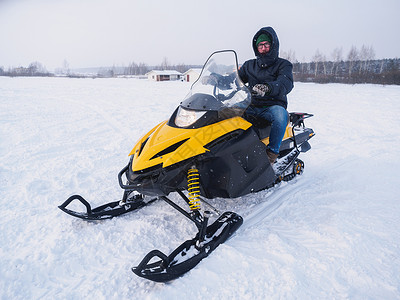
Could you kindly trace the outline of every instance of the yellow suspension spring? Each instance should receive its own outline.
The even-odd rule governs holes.
[[[200,193],[199,172],[197,171],[199,170],[194,167],[192,167],[192,168],[188,170],[187,177],[189,197],[189,206],[192,211],[200,210],[201,206],[200,197],[199,199]]]

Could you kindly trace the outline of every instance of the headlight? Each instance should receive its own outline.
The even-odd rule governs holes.
[[[197,111],[184,109],[184,108],[180,106],[177,113],[175,120],[175,124],[179,127],[185,127],[189,126],[194,123],[205,114],[205,111]]]

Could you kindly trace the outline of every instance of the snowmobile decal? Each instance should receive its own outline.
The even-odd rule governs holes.
[[[167,125],[166,121],[157,126],[155,130],[145,140],[138,143],[130,153],[133,156],[132,161],[132,170],[133,172],[149,168],[161,164],[165,168],[194,156],[199,155],[209,150],[203,146],[222,136],[237,129],[247,130],[252,124],[241,118],[238,117],[226,120],[197,129],[191,129],[175,128]],[[163,156],[159,154],[169,147],[181,143],[174,151],[166,151]]]

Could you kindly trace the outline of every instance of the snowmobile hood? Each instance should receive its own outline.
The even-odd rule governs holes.
[[[140,171],[157,166],[167,167],[177,163],[204,153],[210,150],[204,147],[213,141],[226,134],[234,131],[238,129],[247,130],[252,124],[240,117],[233,118],[224,120],[210,125],[195,129],[178,128],[169,126],[166,120],[152,129],[149,133],[142,137],[129,154],[132,158],[132,172]]]
[[[252,43],[253,50],[257,58],[257,64],[261,67],[267,67],[275,63],[278,58],[279,54],[279,40],[277,35],[275,31],[272,27],[263,27],[255,34],[253,38]],[[266,34],[270,36],[272,40],[271,44],[271,48],[269,52],[263,55],[261,55],[258,51],[257,47],[256,42],[258,38],[261,34]]]

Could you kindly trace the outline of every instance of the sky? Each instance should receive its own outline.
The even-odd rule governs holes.
[[[251,42],[253,36],[261,27],[272,26],[278,34],[281,53],[290,51],[294,53],[297,60],[303,62],[310,61],[317,51],[330,60],[334,49],[341,48],[345,59],[352,46],[360,50],[363,45],[374,48],[376,59],[400,57],[400,40],[397,32],[400,27],[399,15],[400,0],[342,0],[330,1],[308,0],[248,0],[244,1],[230,0],[145,0],[0,0],[0,67],[6,68],[10,67],[27,66],[32,62],[38,61],[50,71],[63,67],[66,63],[71,68],[110,66],[125,66],[132,62],[150,65],[160,65],[165,59],[171,64],[202,65],[213,51],[225,49],[234,49],[238,54],[239,63],[254,57]]]

